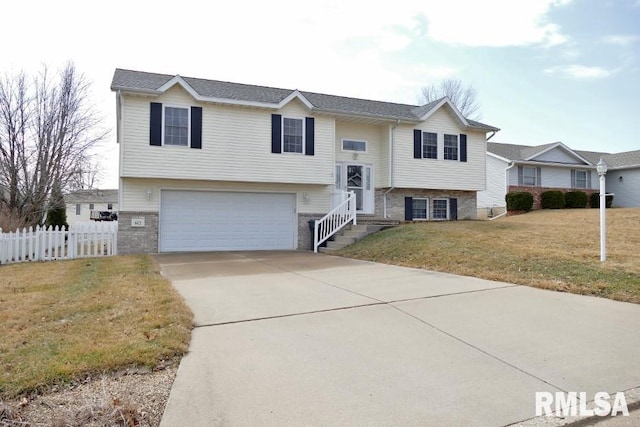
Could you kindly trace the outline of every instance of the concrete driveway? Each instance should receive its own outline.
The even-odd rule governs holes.
[[[225,253],[156,255],[164,276],[169,278],[195,313],[195,327],[189,352],[180,365],[161,426],[351,425],[384,426],[398,425],[441,426],[561,425],[579,418],[535,417],[535,392],[586,392],[590,401],[598,391],[625,391],[630,404],[640,388],[640,305],[540,290],[534,288],[304,252],[239,252]]]

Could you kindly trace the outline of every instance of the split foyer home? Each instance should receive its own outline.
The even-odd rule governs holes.
[[[505,211],[506,207],[505,197],[508,192],[517,191],[528,191],[534,195],[534,208],[540,208],[540,194],[548,190],[573,191],[583,191],[588,194],[599,193],[599,177],[595,167],[601,158],[609,166],[606,178],[606,192],[614,194],[613,207],[636,207],[640,205],[640,151],[634,151],[614,154],[608,153],[573,150],[561,142],[532,146],[487,142],[487,162],[486,189],[478,193],[479,217],[497,215]]]
[[[487,134],[498,132],[498,128],[465,118],[447,98],[420,106],[351,98],[317,93],[144,72],[116,69],[111,87],[116,94],[117,120],[117,139],[120,146],[120,175],[118,248],[120,253],[272,249],[308,249],[313,235],[308,220],[319,219],[345,201],[345,194],[354,194],[356,218],[387,218],[405,221],[471,219],[477,216],[477,192],[485,189],[486,146]]]

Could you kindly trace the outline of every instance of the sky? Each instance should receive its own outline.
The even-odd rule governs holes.
[[[118,148],[115,137],[115,94],[109,90],[115,68],[120,68],[261,85],[418,105],[421,87],[449,78],[458,79],[477,90],[482,122],[501,128],[491,141],[527,145],[536,145],[559,141],[574,149],[609,152],[639,150],[640,142],[636,134],[640,118],[640,0],[399,0],[392,2],[325,0],[321,2],[238,0],[224,2],[117,0],[106,2],[25,0],[4,5],[1,32],[0,74],[11,74],[22,71],[35,76],[45,63],[50,70],[57,70],[70,60],[92,85],[91,102],[111,133],[98,150],[103,168],[101,188],[118,188],[117,156]]]

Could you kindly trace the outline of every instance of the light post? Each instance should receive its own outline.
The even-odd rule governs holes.
[[[599,178],[600,187],[599,188],[599,198],[600,202],[599,206],[600,210],[600,259],[602,263],[606,260],[606,217],[605,219],[606,211],[606,200],[605,177],[607,170],[607,165],[601,157],[596,167]]]

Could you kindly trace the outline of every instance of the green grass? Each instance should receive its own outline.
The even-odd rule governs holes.
[[[192,323],[192,315],[181,298],[166,279],[162,278],[154,261],[149,256],[120,256],[113,257],[42,263],[25,263],[0,267],[0,381],[0,398],[11,398],[56,384],[71,381],[89,373],[112,371],[135,365],[153,367],[175,360],[187,351]]]
[[[599,261],[599,222],[598,211],[594,209],[574,209],[570,210],[546,210],[490,221],[427,222],[407,224],[375,234],[338,252],[343,256],[446,272],[575,293],[592,295],[640,304],[640,223],[640,209],[612,209],[607,211],[608,236],[607,234],[608,258],[604,264]]]

